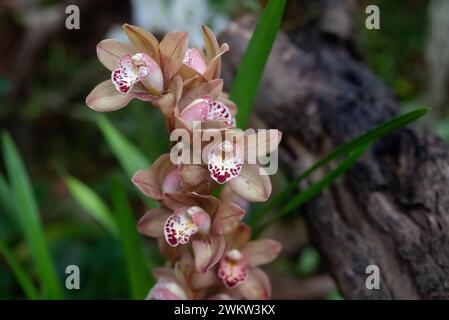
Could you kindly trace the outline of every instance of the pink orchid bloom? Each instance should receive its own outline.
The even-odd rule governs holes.
[[[271,286],[267,275],[258,267],[271,262],[277,257],[281,249],[281,244],[276,241],[267,239],[250,241],[251,231],[248,226],[241,224],[234,232],[226,236],[226,251],[219,264],[218,275],[228,289],[237,289],[245,299],[268,299],[271,294]]]
[[[169,154],[164,154],[160,156],[148,170],[140,170],[136,172],[132,178],[132,182],[136,185],[141,192],[150,198],[158,201],[162,200],[164,193],[169,193],[179,191],[187,191],[201,193],[210,193],[214,188],[206,168],[199,166],[177,166],[171,162]]]
[[[86,104],[91,108],[99,112],[112,111],[125,107],[133,98],[151,102],[167,114],[173,110],[179,98],[182,87],[182,81],[178,75],[187,47],[188,38],[186,32],[169,32],[160,43],[152,34],[136,26],[125,24],[123,28],[131,44],[126,44],[110,39],[101,41],[97,46],[97,52],[98,58],[103,65],[111,71],[111,79],[103,82],[93,89],[86,99]],[[173,80],[178,76],[179,80]]]
[[[183,61],[183,65],[180,71],[181,76],[185,80],[195,78],[201,81],[209,81],[220,77],[221,65],[221,55],[229,50],[229,46],[225,43],[219,46],[216,38],[212,31],[207,26],[203,25],[202,28],[205,46],[204,50],[193,48],[189,48],[185,53]]]
[[[152,272],[157,280],[155,285],[150,291],[147,297],[150,300],[188,300],[203,299],[207,298],[208,291],[207,288],[218,284],[219,282],[215,272],[211,270],[204,273],[200,273],[195,270],[191,254],[186,252],[174,265],[174,269],[165,267],[156,269]]]
[[[162,201],[163,207],[150,210],[139,220],[138,227],[139,232],[147,236],[155,238],[165,238],[165,242],[172,247],[177,247],[186,248],[185,245],[191,243],[194,255],[195,267],[198,272],[205,272],[217,263],[222,257],[225,246],[225,240],[224,235],[231,233],[237,228],[245,212],[240,207],[233,203],[222,203],[213,196],[206,196],[193,193],[183,193],[178,192],[164,194]],[[179,256],[179,252],[174,254],[172,251],[174,257]]]

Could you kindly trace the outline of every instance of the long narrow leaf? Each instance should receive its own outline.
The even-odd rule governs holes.
[[[119,229],[119,234],[125,255],[131,298],[138,300],[144,299],[149,289],[152,285],[153,281],[150,275],[150,269],[155,266],[148,266],[144,254],[143,256],[142,248],[136,226],[136,222],[125,191],[119,180],[115,179],[112,185],[112,189],[113,205]]]
[[[297,187],[300,182],[307,178],[318,169],[333,160],[345,155],[359,147],[365,145],[383,137],[399,129],[423,116],[429,109],[418,109],[396,117],[378,126],[355,139],[336,148],[331,152],[319,160],[312,166],[303,173],[291,181],[285,189],[271,199],[268,203],[255,213],[253,219],[250,220],[256,225],[265,214],[286,200],[286,199]]]
[[[269,221],[265,223],[261,226],[257,228],[254,233],[257,236],[268,226],[278,219],[288,214],[316,196],[325,188],[330,185],[333,181],[346,171],[353,166],[360,156],[365,152],[369,145],[365,145],[359,147],[352,152],[350,154],[344,161],[333,170],[330,172],[323,178],[295,196],[283,207],[278,211],[275,214]]]
[[[256,28],[246,50],[244,55],[241,60],[239,68],[230,91],[230,97],[239,107],[239,111],[237,115],[237,123],[240,128],[245,128],[247,124],[252,108],[259,84],[262,75],[270,52],[281,23],[286,1],[284,0],[270,0],[264,9]]]
[[[8,265],[13,273],[18,283],[24,292],[26,297],[34,300],[39,299],[39,292],[26,272],[22,267],[19,262],[11,251],[4,245],[2,241],[0,241],[0,254]]]
[[[100,197],[97,193],[84,183],[73,177],[67,176],[64,180],[71,194],[86,211],[89,214],[103,226],[107,230],[114,236],[118,236],[118,229],[111,211],[106,204]]]
[[[56,299],[61,299],[63,296],[63,291],[50,255],[49,250],[44,237],[44,233],[37,206],[32,190],[30,182],[19,154],[10,136],[6,132],[3,136],[3,151],[6,170],[9,178],[12,201],[16,207],[16,213],[18,217],[20,226],[24,235],[31,252],[39,274],[39,278],[45,291],[49,298]]]

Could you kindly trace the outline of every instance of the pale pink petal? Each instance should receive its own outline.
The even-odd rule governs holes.
[[[208,169],[212,177],[217,183],[222,184],[236,177],[240,174],[242,167],[242,158],[238,144],[233,144],[228,141],[224,141],[211,148],[208,155]]]
[[[207,66],[206,62],[203,57],[198,50],[194,48],[191,48],[186,51],[183,61],[183,63],[193,69],[197,72],[201,74],[202,74],[206,71]]]
[[[238,287],[238,289],[244,298],[248,300],[266,300],[270,298],[271,294],[271,285],[268,277],[265,272],[258,268],[250,269],[247,280]]]
[[[213,295],[208,298],[208,300],[233,300],[231,296],[229,294],[225,293],[220,293]]]
[[[132,100],[133,96],[129,95],[125,95],[117,91],[111,80],[106,80],[95,87],[86,99],[87,106],[96,111],[103,112],[114,111],[120,109],[124,107]]]
[[[164,87],[164,81],[162,71],[159,65],[148,55],[144,53],[139,53],[133,56],[133,58],[135,61],[135,65],[139,66],[140,80],[144,87],[150,92],[157,95],[163,91]]]
[[[226,235],[226,239],[227,247],[228,250],[234,249],[238,249],[240,250],[242,248],[250,241],[251,237],[251,228],[245,224],[241,223],[236,229],[233,233],[229,234]]]
[[[168,193],[175,192],[181,189],[181,178],[179,170],[176,168],[171,171],[167,174],[163,180],[161,187],[163,193]]]
[[[253,202],[263,202],[267,200],[271,194],[272,188],[271,182],[269,176],[262,173],[264,169],[257,165],[251,165],[247,164],[243,166],[243,167],[239,175],[230,181],[230,186],[235,193],[242,198],[248,201]]]
[[[278,256],[281,250],[281,244],[277,241],[269,239],[262,239],[249,242],[242,250],[242,253],[247,257],[250,267],[255,267],[270,263],[272,261]]]
[[[208,121],[222,121],[228,126],[234,126],[235,120],[227,106],[221,102],[208,97],[205,98],[200,98],[195,100],[182,110],[180,117],[186,122],[188,127],[191,128],[193,127],[193,121],[205,122]]]
[[[208,270],[208,271],[204,273],[194,272],[190,280],[192,288],[196,290],[204,289],[210,287],[219,283],[219,280],[216,274],[217,273],[212,270]]]
[[[116,40],[111,39],[107,39],[100,42],[97,46],[97,55],[100,62],[107,68],[111,71],[115,69],[119,66],[119,62],[122,57],[126,55],[131,55],[134,53],[134,49],[130,46]]]
[[[169,279],[160,279],[156,284],[150,291],[147,297],[147,300],[187,300],[187,296],[183,288],[176,282]]]
[[[236,249],[227,252],[220,262],[218,273],[219,278],[221,278],[226,287],[231,289],[246,281],[248,276],[249,267],[246,259],[244,255],[242,255],[240,251]]]
[[[222,257],[225,247],[225,242],[223,236],[204,236],[199,239],[193,241],[192,246],[194,254],[195,265],[195,269],[199,272],[206,272],[212,267],[219,262]]]
[[[162,208],[156,208],[149,211],[139,220],[138,225],[138,230],[140,233],[149,237],[158,238],[164,236],[164,225],[167,218],[172,214],[169,210]]]
[[[219,234],[227,234],[234,231],[239,225],[241,220],[246,212],[237,205],[233,203],[223,203],[218,210],[214,218],[212,226],[212,232]]]
[[[278,130],[274,129],[270,129],[266,130],[261,128],[257,133],[245,136],[245,149],[249,158],[256,160],[260,159],[259,158],[271,153],[277,149],[282,137],[282,132]],[[253,161],[249,163],[254,163]]]

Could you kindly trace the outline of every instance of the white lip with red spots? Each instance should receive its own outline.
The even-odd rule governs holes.
[[[243,162],[238,144],[233,144],[228,141],[224,141],[211,149],[208,156],[208,169],[212,178],[220,184],[226,183],[226,182],[239,175],[241,171]]]
[[[249,267],[246,259],[240,251],[236,249],[233,249],[225,254],[223,258],[220,262],[218,273],[219,279],[220,277],[228,288],[233,288],[242,283],[245,282],[248,276]]]
[[[195,100],[191,103],[181,112],[180,117],[186,121],[199,121],[203,122],[208,121],[225,121],[226,125],[230,126],[234,126],[235,120],[230,111],[228,107],[224,104],[218,101],[208,97],[200,98]]]

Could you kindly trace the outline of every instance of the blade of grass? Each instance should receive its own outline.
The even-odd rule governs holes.
[[[28,275],[14,255],[3,243],[4,242],[0,241],[0,254],[4,259],[7,264],[11,270],[15,278],[25,294],[26,298],[35,300],[39,299],[39,293],[32,280]]]
[[[144,299],[153,283],[149,270],[156,266],[148,266],[144,255],[143,254],[141,243],[136,227],[136,223],[126,192],[118,179],[114,179],[112,185],[112,192],[113,206],[119,230],[119,235],[123,248],[126,261],[127,270],[131,299],[140,300]]]
[[[349,154],[347,158],[340,163],[335,169],[330,172],[323,178],[295,196],[272,217],[271,219],[255,229],[254,234],[257,237],[271,224],[276,220],[288,214],[316,196],[325,188],[330,185],[333,181],[346,171],[353,166],[360,156],[369,148],[369,144],[357,148]]]
[[[100,115],[97,119],[97,123],[106,141],[128,177],[131,178],[138,169],[147,169],[150,165],[150,163],[139,149],[133,145],[129,140],[116,129],[104,115]],[[157,207],[157,203],[149,198],[145,197],[139,193],[142,199],[148,207],[152,208]]]
[[[0,208],[10,216],[14,215],[14,206],[11,200],[11,193],[9,189],[8,185],[4,177],[0,173]]]
[[[230,97],[239,107],[239,111],[237,115],[237,123],[239,127],[244,129],[246,127],[252,108],[259,84],[270,52],[281,23],[286,1],[284,0],[270,0],[264,9],[262,13],[259,21],[243,57],[242,58],[237,73],[230,91]]]
[[[295,190],[300,182],[308,177],[319,168],[333,160],[345,155],[361,146],[381,138],[399,129],[423,116],[428,110],[424,108],[422,109],[418,109],[396,117],[378,126],[355,139],[336,148],[331,152],[319,160],[312,166],[303,173],[291,181],[285,189],[275,196],[264,206],[252,215],[251,221],[251,225],[254,226],[262,219],[264,215],[286,200],[289,195]]]
[[[70,176],[66,176],[64,180],[71,194],[86,211],[89,214],[114,236],[117,237],[118,235],[118,229],[112,213],[108,207],[98,194],[94,191],[88,186],[82,182],[75,178]]]
[[[50,255],[48,247],[45,241],[44,233],[37,206],[25,168],[13,141],[9,135],[4,132],[3,137],[3,149],[5,165],[9,180],[12,200],[16,207],[15,211],[18,217],[22,231],[31,252],[39,274],[39,278],[47,296],[52,299],[62,299],[63,295],[63,291]]]

